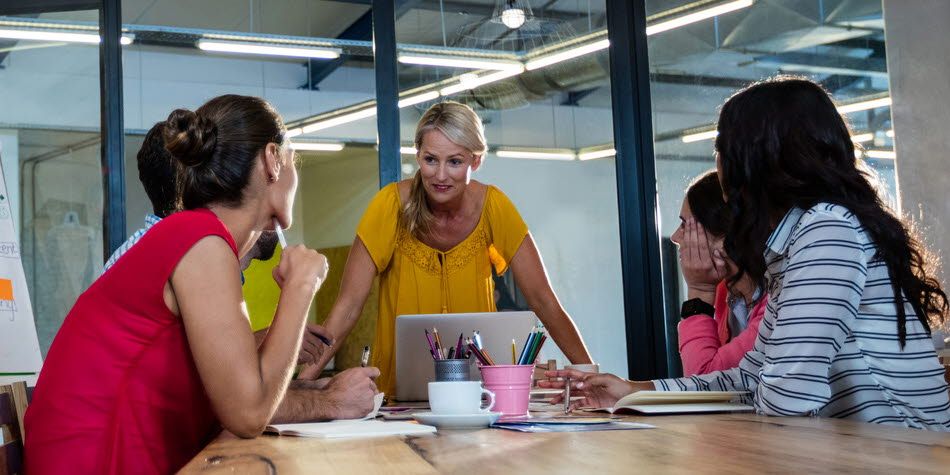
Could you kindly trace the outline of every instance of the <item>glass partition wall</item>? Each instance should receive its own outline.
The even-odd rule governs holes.
[[[378,187],[381,160],[377,148],[377,80],[390,81],[397,85],[402,178],[410,178],[417,168],[412,143],[415,122],[436,101],[456,100],[473,106],[484,122],[490,150],[475,179],[498,186],[516,204],[537,242],[556,294],[579,326],[595,358],[605,370],[625,374],[629,368],[624,327],[632,321],[624,307],[624,288],[618,204],[646,199],[642,196],[620,196],[613,138],[619,98],[611,94],[611,78],[622,77],[609,66],[607,20],[613,0],[483,0],[394,2],[397,69],[392,77],[377,78],[374,53],[375,46],[372,1],[270,0],[229,1],[121,0],[126,200],[111,204],[125,210],[127,232],[136,230],[151,207],[137,178],[135,159],[145,131],[176,107],[194,108],[213,96],[226,93],[260,95],[274,104],[285,118],[301,158],[301,185],[290,238],[327,252],[335,270],[314,306],[314,319],[322,319],[335,299],[339,276],[359,218]],[[676,265],[676,249],[667,239],[675,228],[685,185],[697,174],[713,167],[712,140],[718,106],[733,92],[755,80],[779,73],[801,74],[818,80],[831,91],[854,128],[861,157],[881,175],[892,197],[896,192],[881,0],[644,0],[655,156],[625,156],[623,160],[655,160],[667,312],[647,317],[664,324],[667,353],[676,354],[675,315],[683,291]],[[103,259],[103,189],[100,159],[99,51],[90,42],[20,36],[0,43],[0,138],[4,170],[14,209],[41,342],[45,349],[76,296],[100,273]],[[4,29],[93,35],[98,29],[97,11],[15,13],[0,17]],[[266,276],[272,262],[252,265],[246,294],[253,316],[271,313],[276,291]],[[510,274],[497,278],[506,309],[526,306]],[[376,298],[371,295],[354,343],[354,348],[372,337]],[[342,351],[337,366],[353,365],[359,353]],[[564,360],[552,344],[542,356]],[[255,318],[256,328],[269,323]]]
[[[668,239],[679,225],[679,212],[686,186],[695,177],[714,167],[713,142],[719,106],[736,91],[755,81],[779,74],[799,75],[819,81],[834,97],[854,131],[853,140],[861,150],[858,157],[879,173],[893,204],[896,191],[894,159],[882,8],[880,0],[771,0],[719,1],[647,0],[649,55],[659,209],[664,253],[672,278],[666,283],[669,308],[678,308],[678,296],[685,296],[685,287],[675,266],[676,252]],[[672,28],[657,27],[672,19],[692,16],[695,21]],[[667,326],[674,335],[679,312],[668,312]]]

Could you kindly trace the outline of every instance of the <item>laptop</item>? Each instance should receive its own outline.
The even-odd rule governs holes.
[[[427,384],[434,380],[434,365],[425,336],[425,330],[437,329],[445,349],[456,345],[460,332],[466,337],[471,337],[474,331],[479,331],[484,347],[498,364],[510,364],[511,340],[516,338],[519,352],[525,339],[537,322],[537,316],[531,311],[509,312],[405,315],[396,318],[395,346],[396,370],[396,399],[400,401],[427,401]],[[480,373],[475,366],[473,356],[471,372],[472,379],[480,380]]]

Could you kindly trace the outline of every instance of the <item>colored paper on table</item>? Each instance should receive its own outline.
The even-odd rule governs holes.
[[[12,280],[8,279],[4,279],[0,278],[0,300],[6,300],[10,301],[14,300],[13,285]]]

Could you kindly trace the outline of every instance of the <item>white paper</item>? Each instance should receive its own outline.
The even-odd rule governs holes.
[[[10,201],[4,179],[0,180],[0,373],[38,373],[41,367],[42,361],[29,294],[21,259],[19,242],[13,224]],[[23,376],[16,376],[17,380],[27,379]],[[3,174],[2,166],[0,166],[0,179]]]

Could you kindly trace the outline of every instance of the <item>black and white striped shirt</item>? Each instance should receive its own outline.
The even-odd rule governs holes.
[[[654,381],[658,390],[747,390],[753,393],[754,406],[759,413],[784,416],[815,415],[950,432],[950,402],[943,368],[938,362],[932,341],[907,303],[906,346],[901,350],[897,337],[896,312],[890,278],[885,262],[874,258],[876,247],[855,216],[844,207],[821,203],[806,211],[797,208],[789,211],[767,241],[766,258],[769,302],[753,349],[745,355],[738,368],[692,377]]]

